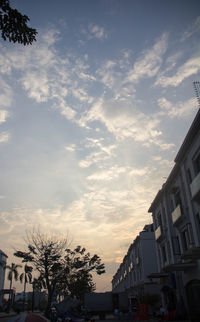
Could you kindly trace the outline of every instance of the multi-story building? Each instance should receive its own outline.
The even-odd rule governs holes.
[[[200,220],[200,110],[199,110],[185,138],[175,159],[175,164],[165,183],[158,192],[149,209],[152,214],[155,233],[156,245],[156,253],[159,273],[151,275],[157,277],[163,284],[162,292],[163,298],[163,302],[172,310],[179,307],[182,311],[187,310],[191,316],[200,316]]]
[[[0,306],[2,303],[2,298],[3,294],[2,290],[4,289],[5,271],[5,268],[8,256],[1,250],[0,251]]]
[[[152,294],[157,293],[159,289],[158,285],[149,278],[148,275],[154,272],[157,272],[157,267],[155,247],[155,237],[153,229],[153,224],[149,225],[146,225],[143,230],[139,234],[130,246],[127,253],[124,258],[112,280],[112,293],[120,293],[125,292],[129,298],[134,297],[138,298],[147,294]]]

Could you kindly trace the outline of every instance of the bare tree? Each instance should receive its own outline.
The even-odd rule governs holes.
[[[40,279],[43,280],[46,289],[48,293],[48,301],[46,311],[46,315],[50,314],[49,313],[53,295],[60,276],[63,269],[63,263],[62,259],[64,254],[65,249],[68,243],[68,239],[58,239],[52,236],[45,235],[40,233],[40,231],[34,232],[27,234],[27,239],[26,239],[28,251],[24,252],[20,251],[15,251],[14,255],[21,258],[22,262],[31,263],[40,274]]]
[[[85,248],[78,246],[73,250],[68,249],[68,238],[60,239],[45,235],[37,231],[37,232],[28,233],[26,242],[28,250],[24,252],[22,251],[16,251],[14,255],[22,259],[22,262],[31,263],[39,273],[39,281],[42,282],[44,287],[48,293],[48,300],[46,310],[46,316],[49,316],[53,295],[61,293],[70,295],[82,300],[84,292],[91,292],[95,290],[95,285],[92,280],[92,276],[91,272],[95,270],[98,275],[105,273],[104,265],[101,261],[100,257],[96,254],[92,256],[87,252]]]

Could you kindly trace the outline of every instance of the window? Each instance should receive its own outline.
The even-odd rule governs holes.
[[[197,232],[199,240],[199,244],[200,242],[200,215],[198,212],[196,215]]]
[[[179,204],[182,208],[182,204],[181,197],[179,189],[175,194],[174,196],[176,208]]]
[[[174,204],[172,198],[170,204],[171,209],[171,213],[174,209]]]
[[[166,227],[166,214],[164,206],[162,209],[162,215],[164,227]]]
[[[182,231],[181,235],[182,239],[182,244],[184,252],[185,251],[188,249],[189,245],[189,239],[188,232],[189,231],[186,230]]]
[[[158,226],[162,226],[162,222],[161,213],[159,212],[157,216],[158,220]]]
[[[160,225],[161,231],[161,235],[163,231],[162,220],[161,214],[160,210],[157,216],[157,218],[158,228]]]
[[[192,182],[192,178],[190,169],[188,167],[187,172],[187,176],[189,184]]]
[[[195,158],[193,162],[194,166],[194,171],[196,176],[200,171],[200,153],[199,153],[196,158]]]
[[[163,263],[166,263],[167,262],[167,258],[166,253],[165,245],[161,247],[162,253]]]
[[[168,254],[169,262],[171,262],[171,253],[170,244],[168,240],[167,245],[167,250]]]
[[[160,269],[162,265],[161,264],[161,253],[160,249],[158,249],[158,253],[159,263]]]
[[[174,255],[180,255],[181,251],[180,250],[180,244],[178,236],[172,238],[173,248]]]

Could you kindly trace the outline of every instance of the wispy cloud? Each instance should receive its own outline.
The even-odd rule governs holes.
[[[0,123],[4,123],[6,120],[9,114],[8,115],[8,111],[4,110],[0,110]]]
[[[149,142],[153,143],[153,139],[161,135],[162,133],[157,127],[159,123],[159,119],[147,116],[140,112],[135,108],[126,100],[121,101],[115,100],[107,100],[102,98],[95,103],[84,118],[84,122],[92,122],[98,120],[102,122],[106,127],[109,132],[113,134],[116,138],[120,140],[130,137],[138,142],[144,143]]]
[[[114,151],[117,147],[116,144],[107,145],[104,141],[104,138],[97,139],[91,138],[87,138],[85,145],[85,148],[89,148],[91,150],[92,148],[92,152],[91,152],[83,159],[79,161],[79,166],[82,168],[87,168],[91,166],[93,164],[97,164],[109,159],[114,156]]]
[[[156,42],[154,46],[150,49],[145,50],[141,55],[142,57],[135,62],[134,65],[127,78],[128,81],[137,82],[142,78],[145,77],[151,77],[155,76],[158,72],[161,66],[163,60],[163,56],[167,50],[168,34],[164,33],[160,39]]]
[[[76,145],[74,144],[69,144],[71,145],[65,146],[65,149],[68,151],[74,152],[76,149]]]
[[[99,180],[106,181],[112,180],[119,177],[122,173],[126,172],[126,169],[123,167],[114,166],[104,171],[99,171],[101,172],[94,173],[86,178],[88,179],[86,180],[91,180],[95,181]]]
[[[11,72],[19,71],[21,73],[19,80],[29,97],[40,103],[52,100],[52,106],[58,109],[63,116],[71,120],[75,118],[76,114],[75,108],[68,103],[67,97],[73,97],[76,99],[75,103],[75,107],[81,104],[90,103],[92,102],[93,98],[87,94],[87,86],[88,82],[94,81],[94,77],[86,72],[88,67],[86,56],[82,59],[81,59],[69,54],[65,58],[61,58],[57,53],[55,44],[59,36],[59,32],[56,30],[51,30],[42,34],[42,39],[38,39],[38,42],[31,47],[25,50],[21,48],[15,51],[11,51],[6,54],[8,67],[6,72],[9,76]],[[83,80],[80,87],[80,80]],[[6,97],[10,97],[7,94]]]
[[[10,86],[0,77],[0,107],[8,107],[10,106],[12,102],[13,92]]]
[[[189,26],[187,30],[183,33],[181,39],[179,40],[184,41],[190,37],[194,34],[198,32],[200,32],[200,16],[198,16],[193,24]]]
[[[187,78],[198,73],[200,69],[200,61],[199,56],[197,56],[189,59],[177,69],[176,73],[173,74],[175,75],[169,76],[165,76],[163,75],[158,77],[158,78],[155,83],[155,85],[165,87],[172,86],[176,87],[181,83]]]
[[[192,113],[196,110],[196,106],[194,98],[192,98],[186,101],[182,101],[175,103],[173,101],[173,103],[166,99],[167,98],[161,97],[163,98],[158,99],[158,104],[161,108],[162,110],[159,114],[163,116],[168,116],[171,118],[182,118],[186,117]]]
[[[0,135],[0,143],[3,143],[8,142],[8,141],[10,137],[10,133],[8,132],[1,132]]]
[[[87,37],[87,39],[89,39],[96,38],[100,40],[107,39],[108,36],[106,31],[104,27],[98,25],[93,23],[89,23],[87,30],[86,28],[82,28],[81,31],[81,33]]]

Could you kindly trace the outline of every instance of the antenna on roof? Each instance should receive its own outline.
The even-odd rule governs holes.
[[[199,106],[200,106],[200,82],[198,81],[194,81],[193,84],[195,92]]]

